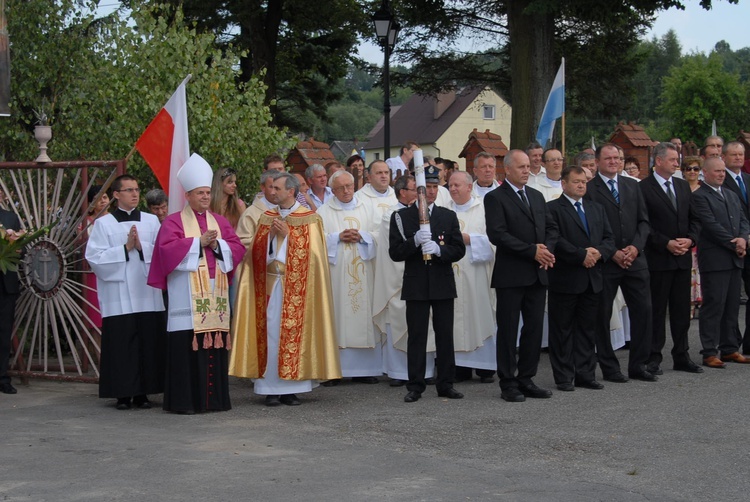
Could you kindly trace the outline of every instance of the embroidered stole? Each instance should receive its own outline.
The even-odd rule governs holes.
[[[228,280],[226,275],[216,264],[213,290],[211,287],[210,276],[205,253],[212,252],[208,249],[203,251],[197,271],[190,272],[191,302],[193,309],[193,319],[194,335],[192,347],[194,351],[198,351],[197,333],[204,333],[203,344],[204,349],[224,347],[222,334],[226,332],[226,349],[231,350],[229,303],[228,298]],[[181,219],[186,237],[200,238],[202,233],[195,215],[191,207],[187,204],[181,213]],[[213,215],[208,210],[206,214],[207,228],[218,232],[217,238],[221,238],[221,231],[217,222]]]

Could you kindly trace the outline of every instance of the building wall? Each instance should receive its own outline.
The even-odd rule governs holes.
[[[458,118],[437,141],[436,146],[440,151],[439,156],[458,162],[461,169],[466,170],[465,158],[461,160],[458,156],[467,142],[469,135],[475,127],[478,131],[483,132],[488,129],[493,133],[500,135],[504,141],[508,141],[510,136],[511,120],[511,106],[494,92],[489,90],[480,94],[477,98]],[[483,119],[483,106],[485,105],[495,105],[495,120],[490,120]]]
[[[420,144],[425,155],[447,158],[459,162],[461,169],[465,170],[465,160],[458,157],[474,128],[483,133],[487,128],[492,132],[501,136],[505,142],[509,140],[511,123],[511,106],[494,92],[489,89],[479,95],[468,108],[457,119],[438,140],[435,144]],[[367,165],[375,159],[377,153],[379,158],[383,160],[383,149],[365,149]],[[483,106],[485,105],[495,105],[495,120],[483,120]],[[398,155],[401,145],[392,143],[390,157]]]

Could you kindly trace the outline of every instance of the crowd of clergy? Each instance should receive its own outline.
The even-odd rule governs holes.
[[[163,393],[163,410],[186,414],[230,409],[229,376],[252,379],[254,392],[269,406],[302,404],[299,395],[349,379],[358,384],[377,384],[386,374],[392,387],[406,386],[405,402],[415,403],[432,383],[439,398],[462,399],[454,384],[476,377],[483,384],[499,380],[501,398],[509,402],[552,397],[552,391],[534,384],[542,350],[548,350],[556,390],[603,389],[595,368],[606,382],[656,381],[663,372],[667,314],[672,340],[672,370],[698,374],[705,368],[726,368],[728,363],[749,363],[750,339],[740,331],[738,320],[742,283],[750,288],[750,266],[746,257],[749,206],[743,144],[709,137],[700,157],[683,158],[675,140],[656,145],[649,174],[642,180],[628,172],[622,150],[612,143],[580,154],[567,167],[561,151],[532,144],[525,150],[510,150],[503,160],[504,181],[498,182],[495,156],[480,152],[474,160],[473,176],[446,159],[425,158],[413,169],[422,152],[414,142],[405,144],[397,157],[368,164],[356,154],[346,164],[312,165],[303,175],[287,173],[281,156],[265,159],[258,194],[246,207],[236,196],[236,173],[230,169],[214,169],[195,153],[177,174],[187,201],[183,210],[167,215],[165,194],[151,191],[145,198],[154,215],[139,210],[141,188],[131,175],[119,176],[111,186],[112,209],[94,220],[84,256],[96,277],[102,336],[99,396],[116,400],[116,409],[151,408],[150,395]],[[701,365],[689,356],[688,329],[698,303]],[[614,351],[628,342],[629,351],[625,370]]]

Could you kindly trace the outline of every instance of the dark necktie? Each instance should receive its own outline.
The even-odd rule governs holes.
[[[575,208],[581,221],[582,222],[588,236],[589,234],[590,237],[590,232],[586,217],[584,212],[580,201],[578,201],[574,203]]]
[[[667,180],[664,184],[666,188],[666,194],[674,208],[677,209],[677,203],[675,195],[671,187],[671,182]]]
[[[748,197],[745,185],[744,184],[741,175],[736,175],[736,180],[742,194],[743,199],[746,204],[748,201]]]
[[[527,198],[523,189],[517,191],[521,199],[527,207],[529,207],[529,203]]]
[[[619,193],[615,185],[615,181],[613,180],[609,180],[608,183],[610,186],[611,193],[618,204],[620,203],[620,200]]]

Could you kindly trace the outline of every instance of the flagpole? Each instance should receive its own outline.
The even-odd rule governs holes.
[[[566,151],[565,137],[566,129],[565,112],[563,112],[562,117],[562,126],[561,131],[562,129],[562,155],[565,159]]]

